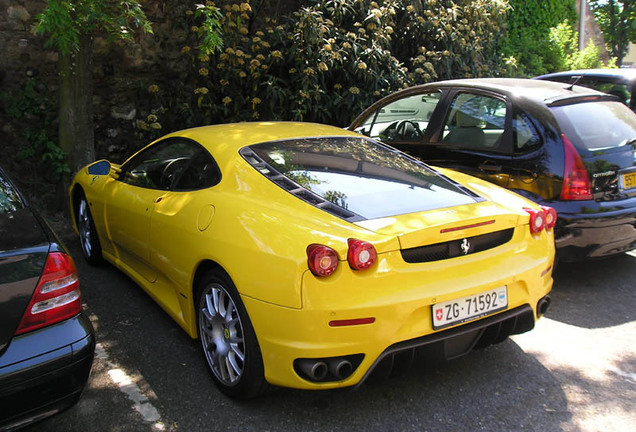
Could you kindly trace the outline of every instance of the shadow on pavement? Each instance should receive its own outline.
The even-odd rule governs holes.
[[[579,327],[591,329],[616,326],[636,320],[636,252],[634,255],[624,254],[605,259],[571,263],[560,263],[554,275],[554,283],[552,293],[552,304],[546,316],[551,319]]]

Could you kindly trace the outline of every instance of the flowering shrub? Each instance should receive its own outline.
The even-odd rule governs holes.
[[[505,1],[478,0],[455,2],[449,0],[389,1],[351,0],[303,1],[304,7],[275,19],[270,16],[261,16],[263,0],[227,0],[198,6],[186,13],[190,35],[188,45],[181,48],[181,54],[190,64],[190,80],[184,85],[185,99],[179,103],[189,125],[258,120],[288,120],[311,121],[344,126],[365,107],[386,94],[403,87],[439,79],[496,74],[500,59],[495,50],[495,39],[501,29],[507,6]],[[222,49],[210,34],[215,27],[221,32]]]
[[[439,79],[479,77],[497,75],[501,64],[498,43],[508,9],[507,2],[487,0],[459,1],[426,0],[411,2],[398,15],[393,53],[408,66],[410,82],[421,83]]]

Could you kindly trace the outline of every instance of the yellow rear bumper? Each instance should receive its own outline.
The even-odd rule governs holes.
[[[243,300],[255,328],[263,356],[266,379],[273,384],[301,389],[334,388],[355,385],[363,379],[369,369],[389,346],[443,332],[433,330],[431,311],[434,304],[486,291],[504,285],[508,288],[508,311],[523,306],[531,308],[535,318],[537,302],[549,293],[552,287],[551,269],[555,250],[546,247],[550,239],[538,239],[518,229],[511,241],[503,246],[476,254],[430,263],[406,264],[398,251],[380,255],[376,264],[369,271],[353,272],[344,261],[332,276],[320,279],[308,272],[303,275],[301,309],[286,308],[246,297]],[[299,358],[328,358],[362,353],[365,357],[352,375],[341,381],[315,383],[303,378],[294,370],[293,361]],[[369,324],[335,327],[328,325],[332,320],[375,318],[374,322]],[[449,329],[467,326],[467,322]],[[543,232],[540,237],[553,235]]]

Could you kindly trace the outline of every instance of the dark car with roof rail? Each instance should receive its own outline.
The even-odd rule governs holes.
[[[484,78],[452,80],[425,84],[401,90],[385,97],[372,105],[356,118],[349,128],[402,150],[430,164],[455,169],[490,181],[557,210],[558,218],[555,233],[558,258],[566,262],[619,254],[636,248],[636,114],[614,96],[584,87],[530,79]]]
[[[617,96],[620,100],[636,112],[636,68],[625,68],[613,69],[608,68],[604,69],[589,69],[565,71],[546,74],[534,78],[541,80],[547,80],[583,86]]]

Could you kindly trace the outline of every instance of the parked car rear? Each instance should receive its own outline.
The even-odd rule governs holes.
[[[554,81],[583,86],[617,96],[621,101],[627,105],[634,111],[636,111],[636,69],[632,68],[621,68],[619,69],[590,69],[566,71],[547,74],[536,77],[536,79]]]
[[[95,344],[93,326],[83,313],[77,272],[73,260],[48,225],[27,202],[0,167],[0,431],[14,430],[53,415],[73,405],[78,401],[87,382],[92,366]]]
[[[557,210],[559,217],[555,231],[558,258],[569,261],[614,255],[636,248],[636,114],[613,96],[582,87],[547,81],[523,79],[468,79],[431,83],[399,91],[380,100],[363,112],[349,127],[407,152],[430,164],[452,168],[490,181]]]

